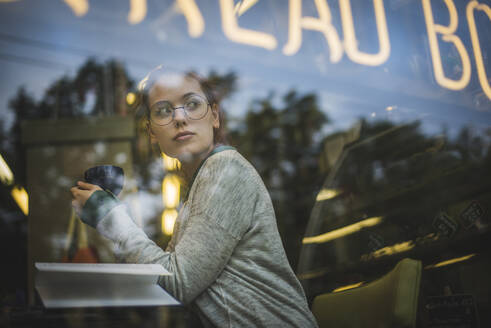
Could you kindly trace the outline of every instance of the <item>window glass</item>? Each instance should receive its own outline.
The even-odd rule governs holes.
[[[47,1],[16,0],[0,2],[0,196],[0,242],[4,251],[0,303],[23,318],[25,308],[39,303],[34,290],[36,262],[87,262],[110,263],[121,261],[117,246],[74,217],[69,190],[89,167],[111,164],[124,169],[124,185],[118,197],[128,206],[136,223],[163,249],[171,239],[174,223],[188,190],[179,173],[180,162],[164,155],[150,141],[140,90],[149,72],[159,67],[178,73],[196,73],[211,83],[225,115],[227,141],[255,166],[270,193],[286,255],[310,299],[343,286],[372,282],[390,271],[400,259],[408,257],[423,261],[419,322],[430,327],[434,322],[491,325],[489,239],[491,214],[491,81],[491,1],[444,0],[392,1],[307,0],[273,1],[222,0],[218,1],[171,0],[93,1],[83,0]],[[470,316],[459,316],[443,306],[441,312],[431,312],[433,297],[451,297],[464,294],[473,306]],[[140,320],[185,326],[188,314],[166,308],[148,315],[141,309],[135,313]]]

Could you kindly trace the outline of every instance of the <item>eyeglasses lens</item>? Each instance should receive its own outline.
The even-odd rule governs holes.
[[[208,107],[208,104],[205,99],[197,95],[193,95],[184,102],[183,106],[177,107],[173,107],[171,103],[164,101],[158,103],[153,106],[150,111],[151,115],[150,117],[153,122],[159,125],[164,125],[168,124],[173,120],[174,116],[174,112],[180,108],[184,110],[185,114],[189,119],[196,120],[202,119],[206,115]]]

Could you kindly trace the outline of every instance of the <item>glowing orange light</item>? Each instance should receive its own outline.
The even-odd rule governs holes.
[[[410,240],[382,248],[374,252],[373,253],[373,257],[377,258],[383,256],[390,255],[407,251],[415,247],[414,241]]]
[[[382,222],[382,217],[372,217],[374,218],[369,218],[351,225],[346,226],[317,236],[303,238],[303,244],[318,243],[325,243],[357,232],[364,228],[374,226]]]
[[[172,174],[168,174],[170,175],[166,175],[162,183],[162,192],[163,202],[166,208],[175,208],[179,205],[180,189],[180,182],[178,177]]]
[[[135,93],[131,92],[129,92],[126,97],[126,101],[129,106],[130,104],[130,106],[134,104],[136,100],[136,96]]]
[[[321,201],[331,199],[339,195],[340,193],[340,191],[332,189],[321,189],[319,193],[316,198],[316,201]]]
[[[174,209],[167,209],[163,211],[162,216],[162,232],[167,235],[172,235],[174,227],[175,222],[178,215],[177,211]]]
[[[339,292],[351,289],[356,288],[364,284],[364,282],[359,282],[357,283],[348,285],[337,288],[333,290],[333,293]]]
[[[180,161],[176,158],[173,158],[168,156],[163,153],[162,154],[164,168],[168,171],[172,171],[179,170],[181,166],[181,165]]]
[[[25,215],[27,216],[29,212],[29,208],[28,204],[29,200],[28,194],[24,188],[19,186],[15,186],[11,191],[11,195],[17,204],[24,214]]]
[[[465,261],[477,255],[478,254],[471,254],[469,255],[460,257],[444,261],[434,264],[426,266],[425,269],[429,269],[434,268],[445,266],[456,263],[460,262]]]

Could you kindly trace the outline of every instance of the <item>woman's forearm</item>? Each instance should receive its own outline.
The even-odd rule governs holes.
[[[166,252],[147,237],[143,230],[136,225],[128,214],[125,205],[121,204],[112,209],[106,216],[99,221],[96,227],[101,234],[115,242],[118,247],[118,251],[125,260],[130,263],[155,263],[160,264],[171,273],[171,276],[161,276],[160,283],[166,290],[183,303],[188,303],[192,301],[216,280],[228,261],[235,247],[238,240],[204,214],[194,216],[189,218],[187,231],[172,252]]]

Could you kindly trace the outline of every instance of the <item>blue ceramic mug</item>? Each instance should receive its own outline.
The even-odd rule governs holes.
[[[111,191],[116,197],[120,193],[123,187],[124,183],[124,172],[122,168],[117,166],[111,165],[101,165],[90,168],[84,172],[84,178],[86,182],[100,186],[102,189]]]

